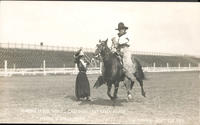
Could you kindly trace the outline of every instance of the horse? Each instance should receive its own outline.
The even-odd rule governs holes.
[[[99,44],[97,44],[97,47],[94,54],[95,57],[99,57],[100,56],[102,58],[104,66],[105,67],[104,70],[103,76],[102,76],[104,80],[107,84],[107,93],[108,97],[112,100],[114,100],[117,98],[117,94],[120,82],[123,81],[127,91],[128,100],[132,98],[130,91],[131,90],[132,90],[134,83],[134,81],[132,81],[126,77],[122,69],[123,68],[121,63],[119,59],[115,53],[111,52],[110,48],[107,45],[107,43],[108,39],[104,41],[99,40]],[[134,74],[141,87],[141,91],[143,96],[146,97],[145,92],[143,88],[143,80],[147,79],[146,78],[142,69],[142,67],[138,60],[134,58],[135,59],[132,59],[136,65],[136,72],[132,74]],[[113,83],[115,88],[114,91],[114,92],[112,97],[110,93],[112,86]],[[98,79],[98,81],[100,77],[101,78],[100,76]],[[102,84],[101,82],[101,84],[100,87]]]

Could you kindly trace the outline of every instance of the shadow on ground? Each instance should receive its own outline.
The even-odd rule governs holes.
[[[65,96],[66,100],[67,98],[73,101],[77,101],[76,97],[71,95],[69,95]]]
[[[78,101],[81,103],[78,105],[89,105],[87,104],[91,105],[95,105],[108,106],[123,106],[123,103],[127,103],[128,101],[125,99],[118,98],[117,100],[113,101],[112,101],[109,99],[97,98],[93,98],[92,101],[88,101],[84,100]],[[68,98],[72,100],[73,101],[77,101],[76,97],[74,96],[65,96],[65,98]]]

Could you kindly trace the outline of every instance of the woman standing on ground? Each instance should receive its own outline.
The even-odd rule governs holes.
[[[85,60],[85,57],[83,52],[81,48],[80,50],[78,50],[74,56],[75,60],[75,64],[76,62],[78,67],[79,72],[76,78],[75,90],[75,94],[77,98],[77,100],[80,100],[82,98],[86,98],[86,100],[91,101],[90,96],[90,89],[89,80],[88,80],[86,72],[87,72],[87,68],[89,64],[89,62]]]

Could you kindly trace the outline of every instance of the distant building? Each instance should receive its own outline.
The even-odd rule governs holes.
[[[43,42],[40,42],[40,46],[43,46]]]

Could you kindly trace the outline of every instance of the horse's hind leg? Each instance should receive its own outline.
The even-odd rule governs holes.
[[[119,83],[116,83],[115,86],[114,94],[113,95],[114,99],[118,98],[117,97],[118,90],[119,86]]]
[[[143,80],[141,80],[137,79],[139,83],[141,88],[141,92],[144,97],[146,97],[146,96],[143,86]]]
[[[112,84],[111,83],[107,83],[107,88],[108,86],[107,90],[107,94],[112,101],[113,98],[110,93],[112,86]]]
[[[134,81],[131,81],[130,90],[132,90],[134,83]]]

